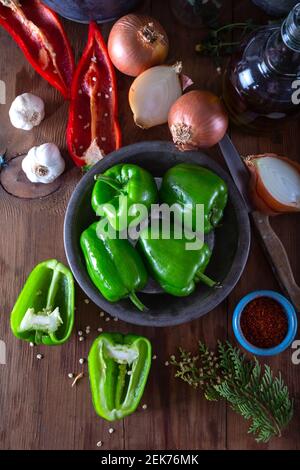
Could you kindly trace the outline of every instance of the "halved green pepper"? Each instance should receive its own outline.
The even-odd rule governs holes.
[[[11,329],[15,336],[19,338],[36,344],[57,345],[64,343],[70,337],[74,322],[74,283],[73,276],[70,270],[61,263],[54,259],[43,262],[37,265],[30,274],[21,292],[11,313]]]
[[[214,229],[219,223],[223,216],[223,213],[227,203],[228,197],[228,192],[226,183],[215,173],[208,169],[195,164],[187,164],[183,163],[175,166],[168,170],[163,178],[160,194],[161,200],[169,205],[177,204],[177,214],[181,219],[186,214],[191,214],[191,223],[189,228],[193,230],[197,230],[196,223],[196,205],[204,205],[204,233],[208,233]]]
[[[182,238],[175,238],[174,233],[174,227],[171,227],[169,238],[164,225],[161,222],[159,225],[149,226],[141,231],[138,244],[147,261],[150,270],[153,276],[156,280],[167,293],[176,296],[188,296],[194,291],[196,282],[202,282],[210,287],[214,287],[217,283],[204,274],[211,258],[212,253],[208,245],[199,243],[199,246],[194,246],[194,249],[187,249],[187,244],[193,242],[193,240],[188,240],[183,234]]]
[[[142,397],[147,380],[151,365],[152,357],[152,349],[150,341],[145,337],[133,335],[124,335],[117,333],[102,333],[94,342],[90,350],[88,358],[88,364],[91,390],[94,407],[97,414],[108,421],[112,421],[120,419],[133,413],[136,409]]]
[[[115,238],[111,238],[102,227],[96,221],[81,234],[80,242],[82,250],[86,263],[88,273],[92,281],[106,299],[111,302],[116,302],[128,296],[140,311],[146,308],[136,295],[136,291],[144,288],[148,280],[148,274],[138,251],[131,245],[127,239]]]
[[[92,196],[92,206],[97,215],[101,217],[106,217],[114,229],[122,231],[130,225],[135,227],[143,218],[143,214],[141,214],[138,205],[143,205],[147,211],[152,207],[150,206],[158,201],[158,190],[154,178],[149,172],[135,164],[118,164],[107,170],[104,174],[95,175],[96,182],[93,189]]]

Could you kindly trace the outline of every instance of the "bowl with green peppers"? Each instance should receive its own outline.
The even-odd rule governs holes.
[[[173,144],[166,142],[143,142],[124,147],[102,159],[87,172],[76,187],[69,202],[65,217],[64,232],[65,250],[70,267],[78,283],[88,297],[104,311],[129,323],[153,326],[169,326],[191,321],[213,310],[228,296],[240,278],[248,258],[250,242],[250,226],[248,214],[243,201],[230,176],[211,158],[201,151],[179,152]],[[168,234],[160,217],[151,220],[141,213],[139,203],[150,210],[155,205],[161,208],[161,204],[174,209],[172,222]],[[197,234],[195,208],[199,205],[203,206],[202,228],[203,242],[188,250],[186,244],[196,242],[188,234]],[[176,236],[176,227],[180,220],[188,221],[190,232],[183,231],[182,237]],[[133,225],[133,232],[127,232]]]

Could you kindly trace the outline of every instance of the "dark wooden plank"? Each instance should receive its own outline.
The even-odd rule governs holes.
[[[254,440],[247,435],[247,424],[229,409],[227,424],[227,441],[229,449],[299,449],[300,443],[297,437],[297,429],[299,429],[300,417],[299,401],[300,379],[297,373],[297,366],[292,364],[291,358],[293,350],[289,349],[277,357],[266,359],[260,359],[261,364],[267,363],[276,371],[281,370],[284,378],[289,387],[291,395],[295,398],[295,415],[293,421],[280,439],[274,439],[268,445],[256,444]],[[296,120],[278,128],[274,128],[274,132],[269,135],[262,135],[258,136],[248,135],[236,129],[232,129],[232,138],[242,155],[272,152],[292,158],[299,161],[299,124]],[[236,304],[242,296],[253,290],[264,289],[280,290],[260,245],[257,235],[253,232],[253,240],[249,259],[244,273],[241,280],[229,298],[229,337],[233,338],[231,327],[231,314]],[[300,265],[298,253],[300,218],[296,213],[272,218],[272,225],[282,241],[289,256],[296,280],[300,282]],[[234,20],[245,20],[252,18],[256,23],[268,19],[250,2],[240,3],[235,1]]]

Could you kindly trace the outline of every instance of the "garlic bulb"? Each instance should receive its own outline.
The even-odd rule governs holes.
[[[57,146],[52,143],[47,143],[37,147],[32,147],[22,162],[22,168],[29,180],[34,183],[52,183],[56,178],[62,174],[65,168],[65,162],[61,155]]]
[[[182,85],[180,75],[182,68],[182,64],[178,63],[173,66],[169,66],[163,65],[150,68],[137,77],[132,84],[129,93],[129,103],[134,115],[134,120],[137,125],[142,128],[147,129],[156,125],[165,124],[168,120],[168,114],[170,109],[173,104],[182,94]]]
[[[24,94],[17,96],[12,103],[10,108],[9,113],[10,120],[13,126],[19,129],[28,130],[32,130],[34,127],[39,125],[44,118],[45,114],[44,103],[42,99],[30,93],[24,93]]]

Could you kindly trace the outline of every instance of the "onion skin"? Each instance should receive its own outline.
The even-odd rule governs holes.
[[[268,154],[251,155],[246,157],[244,161],[251,174],[250,186],[249,190],[251,199],[255,207],[262,213],[272,216],[279,215],[283,213],[300,212],[300,208],[294,205],[286,205],[275,199],[267,190],[261,178],[256,164],[256,160],[266,157],[273,157],[285,161],[296,169],[300,174],[300,164],[286,157],[279,156],[273,153],[266,153]]]
[[[170,110],[168,118],[169,127],[175,144],[180,150],[191,150],[201,148],[206,148],[211,147],[219,142],[224,136],[228,127],[228,116],[219,98],[211,92],[194,90],[187,93],[180,97],[173,105]]]
[[[169,48],[169,43],[167,35],[165,31],[158,21],[151,17],[145,15],[129,14],[118,20],[114,25],[110,33],[108,41],[108,49],[109,55],[115,67],[124,74],[131,76],[136,77],[144,71],[153,66],[163,64],[168,54]]]

